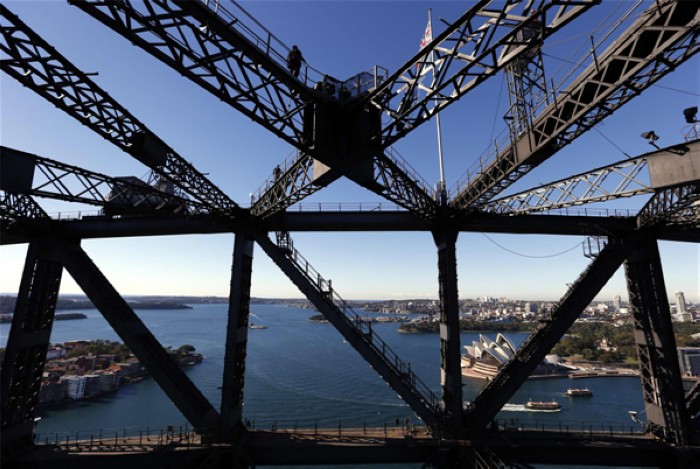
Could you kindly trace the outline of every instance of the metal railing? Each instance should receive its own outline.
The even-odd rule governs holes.
[[[391,161],[407,176],[418,185],[421,189],[435,200],[437,200],[439,188],[433,186],[421,176],[419,172],[412,167],[405,158],[403,158],[397,150],[392,146],[385,150],[384,155]]]
[[[516,431],[520,432],[527,431],[561,433],[612,438],[619,437],[640,436],[646,434],[646,427],[642,424],[638,424],[609,421],[564,420],[519,419],[495,419],[495,425],[491,430],[506,431]]]
[[[429,387],[421,380],[416,375],[411,369],[410,363],[403,361],[383,339],[373,333],[371,319],[365,318],[360,315],[332,289],[332,281],[324,279],[298,251],[290,244],[286,244],[280,247],[291,261],[296,265],[298,269],[317,290],[325,295],[327,300],[342,313],[341,317],[361,336],[376,353],[382,356],[386,364],[407,383],[411,385],[431,409],[437,412],[439,405],[439,400]]]
[[[637,1],[634,5],[624,12],[596,42],[592,44],[590,49],[575,62],[571,61],[565,61],[573,65],[563,73],[563,77],[559,78],[557,84],[552,79],[550,89],[534,104],[530,108],[527,118],[528,122],[535,122],[545,110],[549,103],[553,103],[555,107],[559,105],[557,99],[560,90],[564,89],[575,81],[574,73],[589,64],[597,64],[597,50],[605,45],[611,35],[627,21],[641,2]],[[510,146],[515,147],[510,131],[506,126],[494,140],[493,145],[483,153],[469,166],[467,170],[450,188],[448,192],[448,200],[452,200],[468,187],[471,183],[484,173],[486,169],[494,165],[502,151]]]
[[[99,451],[115,447],[134,446],[144,447],[169,445],[174,443],[185,446],[198,446],[202,444],[200,437],[186,421],[185,423],[177,425],[115,427],[96,429],[87,429],[71,431],[37,432],[32,435],[35,445],[51,445],[75,448],[85,451]]]

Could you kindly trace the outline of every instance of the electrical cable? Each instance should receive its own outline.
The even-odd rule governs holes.
[[[492,125],[491,133],[488,141],[491,142],[493,141],[496,125],[498,118],[498,112],[500,108],[501,99],[502,97],[505,79],[505,73],[501,77],[501,84],[499,88],[499,93],[495,110],[494,117]],[[489,143],[484,151],[488,151],[490,147],[490,143]]]
[[[600,130],[595,126],[593,126],[592,129],[599,133],[599,134],[613,146],[620,151],[623,155],[629,159],[632,159],[632,156],[631,156],[623,150],[609,138]]]
[[[694,96],[699,97],[700,95],[699,93],[696,93],[684,90],[669,87],[661,85],[655,84],[652,85],[652,86],[664,89]]]
[[[499,247],[506,251],[519,256],[529,258],[550,258],[559,256],[569,252],[577,248],[583,244],[583,242],[578,243],[572,247],[563,251],[553,254],[540,256],[530,255],[519,253],[508,248],[500,244],[484,233],[480,233],[485,237],[494,244]]]

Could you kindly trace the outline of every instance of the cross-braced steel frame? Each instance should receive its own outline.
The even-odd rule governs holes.
[[[315,70],[307,66],[299,79],[289,74],[282,61],[286,46],[236,4],[224,6],[218,0],[188,1],[71,0],[73,4],[297,148],[289,161],[279,165],[244,210],[11,12],[1,4],[0,69],[152,169],[163,180],[180,188],[175,192],[135,181],[115,178],[8,148],[0,148],[4,177],[0,186],[0,242],[30,244],[2,371],[2,458],[11,461],[32,445],[32,424],[62,271],[68,271],[181,412],[206,439],[226,445],[211,457],[223,464],[340,462],[349,456],[342,450],[300,456],[286,445],[277,446],[279,459],[261,457],[255,434],[243,426],[244,382],[254,245],[258,245],[371,366],[439,437],[424,450],[410,453],[431,468],[461,463],[478,467],[523,467],[532,462],[610,462],[612,452],[577,440],[543,458],[525,438],[509,437],[529,453],[487,433],[493,418],[616,271],[625,264],[650,432],[656,444],[637,446],[636,464],[657,463],[668,453],[670,464],[691,466],[699,461],[695,428],[700,390],[683,394],[656,239],[700,241],[698,203],[700,173],[684,170],[669,179],[663,169],[700,166],[698,142],[665,149],[493,201],[497,194],[697,52],[700,16],[697,3],[657,0],[564,91],[547,90],[540,48],[546,38],[596,5],[596,0],[478,2],[394,74],[362,73],[345,81],[326,78],[311,87]],[[80,239],[186,233],[235,233],[221,405],[217,411],[178,367],[80,246]],[[468,406],[464,406],[461,387],[456,240],[462,231],[588,235],[607,238],[601,250],[590,253],[592,261],[506,365]],[[323,277],[295,248],[290,232],[325,231],[431,231],[437,250],[440,309],[440,397],[435,394],[340,295],[331,281]],[[501,70],[508,72],[512,103],[510,144],[481,166],[449,201],[436,192],[389,146]],[[283,210],[344,176],[403,208],[399,211],[292,213]],[[642,194],[654,194],[637,216],[609,217],[547,215],[547,211]],[[35,200],[35,196],[104,206],[103,216],[65,221],[51,219]],[[381,457],[366,449],[358,460],[403,460],[387,447]],[[666,157],[686,155],[687,164]],[[547,104],[535,116],[536,100]]]

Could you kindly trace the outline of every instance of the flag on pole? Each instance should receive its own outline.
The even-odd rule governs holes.
[[[432,41],[432,27],[430,19],[429,20],[426,27],[423,38],[421,40],[420,46],[420,50],[422,50],[428,43]]]
[[[429,19],[423,36],[421,39],[420,46],[419,50],[422,50],[428,43],[432,41],[432,26],[430,18]],[[421,73],[421,65],[425,63],[424,61],[416,63],[416,70]],[[426,74],[424,70],[420,75]]]

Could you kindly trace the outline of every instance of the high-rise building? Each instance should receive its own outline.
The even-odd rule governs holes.
[[[686,305],[685,301],[684,294],[682,291],[678,291],[675,293],[676,297],[676,303],[677,313],[680,314],[686,313]]]
[[[613,302],[615,309],[615,310],[619,312],[622,307],[622,303],[621,296],[618,294],[617,294],[613,296]]]

